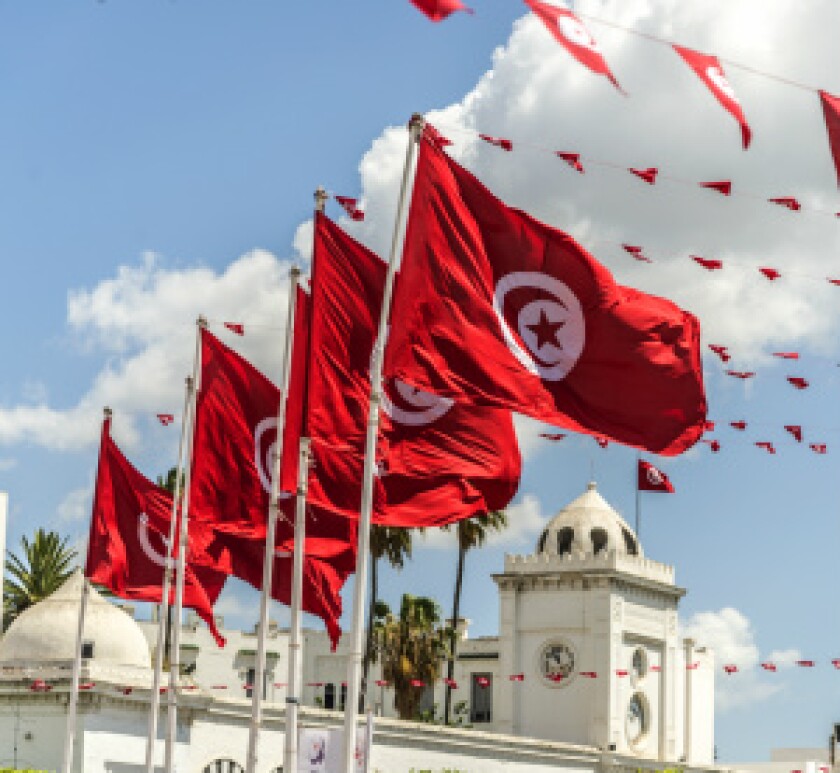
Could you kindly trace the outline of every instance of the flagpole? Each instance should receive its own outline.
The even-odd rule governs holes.
[[[304,410],[303,432],[299,442],[298,477],[295,506],[295,521],[290,603],[291,609],[285,720],[284,770],[296,771],[298,750],[298,723],[302,675],[301,649],[302,645],[302,603],[305,554],[306,504],[310,463],[310,441],[308,437],[308,424]],[[320,185],[314,192],[316,214],[323,213],[328,195]],[[313,244],[312,265],[314,269],[315,253]],[[306,406],[308,384],[303,397]]]
[[[73,753],[76,729],[77,707],[81,669],[83,636],[87,605],[90,589],[89,582],[82,571],[82,586],[77,628],[76,645],[73,664],[71,687],[68,703],[68,711],[65,735],[63,764],[61,769],[62,773],[72,773]],[[110,410],[106,408],[106,418],[110,416]]]
[[[246,766],[246,773],[257,773],[259,733],[261,724],[266,652],[267,631],[272,588],[279,492],[286,410],[291,368],[292,349],[297,289],[301,271],[296,265],[290,269],[290,284],[286,336],[284,346],[281,379],[281,390],[277,413],[275,453],[271,461],[273,465],[265,546],[255,674],[252,687],[252,710],[250,724]]]
[[[184,461],[184,450],[193,390],[193,377],[187,377],[186,382],[184,408],[182,414],[181,431],[177,461],[175,485],[168,538],[166,545],[166,562],[164,566],[158,630],[155,655],[155,662],[150,700],[146,754],[146,773],[154,773],[154,753],[156,742],[160,702],[160,686],[162,675],[165,644],[165,633],[169,608],[169,600],[173,567],[172,550],[177,532],[177,523],[178,503],[181,497],[181,478]]]
[[[425,123],[422,115],[414,114],[409,123],[409,138],[398,201],[382,303],[377,340],[374,347],[371,365],[371,394],[367,429],[358,533],[358,543],[352,617],[352,628],[347,676],[348,693],[345,708],[344,739],[344,773],[354,773],[355,740],[360,690],[365,602],[368,569],[374,473],[376,468],[376,450],[380,414],[382,369],[390,312],[391,299],[401,243],[404,235],[404,223],[410,180],[416,148]]]
[[[180,675],[180,656],[181,622],[185,579],[189,500],[192,456],[194,433],[194,422],[199,373],[202,330],[206,328],[207,322],[203,315],[197,319],[196,348],[194,359],[193,389],[188,416],[190,427],[187,437],[184,470],[184,483],[181,499],[180,522],[176,537],[177,541],[176,579],[175,594],[175,611],[170,643],[170,674],[167,707],[167,731],[165,751],[165,773],[174,773],[174,760],[177,743],[177,691]]]
[[[303,582],[305,555],[306,503],[310,462],[310,439],[301,436],[299,450],[298,485],[296,495],[294,544],[291,599],[290,635],[288,661],[288,684],[286,701],[284,761],[283,770],[297,771],[297,749],[298,720],[302,675],[301,647],[302,643],[302,623],[301,619]]]
[[[641,509],[640,490],[638,476],[641,458],[640,457],[640,453],[637,452],[636,459],[636,473],[634,477],[636,490],[635,497],[635,528],[637,540],[640,541],[640,529]]]

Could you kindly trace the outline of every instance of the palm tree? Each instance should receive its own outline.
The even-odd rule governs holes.
[[[456,656],[460,604],[466,555],[469,550],[483,545],[490,531],[500,531],[507,526],[507,517],[504,511],[490,511],[481,515],[458,522],[456,528],[458,547],[458,559],[454,592],[447,674],[448,680],[452,680],[454,675],[454,664]],[[451,703],[451,685],[447,684],[445,693],[444,710],[444,724],[449,724]]]
[[[433,599],[403,594],[401,602],[399,617],[395,618],[385,604],[377,604],[378,616],[374,623],[375,637],[374,658],[381,658],[383,678],[393,686],[395,693],[394,704],[400,719],[416,719],[420,699],[426,687],[439,678],[443,660],[446,656],[449,631],[440,626],[441,614],[439,605]]]
[[[39,528],[35,533],[32,542],[25,535],[21,540],[21,558],[8,550],[6,570],[10,578],[4,580],[3,588],[4,594],[3,624],[4,630],[26,609],[44,599],[58,589],[73,572],[73,565],[78,553],[68,546],[68,538],[60,536],[57,532],[49,531]]]
[[[411,557],[412,551],[412,536],[410,530],[406,529],[376,525],[372,525],[370,533],[370,552],[371,556],[370,577],[370,594],[368,614],[367,637],[363,666],[363,683],[366,687],[369,673],[369,667],[373,653],[373,633],[376,605],[378,601],[378,562],[386,556],[391,566],[399,570],[403,568],[406,559]],[[366,694],[365,688],[362,694]]]

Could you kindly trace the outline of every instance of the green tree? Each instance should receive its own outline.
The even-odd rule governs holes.
[[[370,536],[370,595],[368,613],[367,636],[363,667],[363,685],[367,685],[370,664],[373,653],[374,623],[376,606],[379,601],[378,596],[378,563],[383,558],[387,558],[391,566],[399,570],[403,568],[406,560],[412,556],[412,534],[410,530],[401,528],[373,525],[371,527]]]
[[[44,599],[60,587],[73,572],[73,564],[77,556],[77,552],[68,546],[68,538],[60,536],[57,532],[49,531],[39,528],[31,541],[25,535],[21,540],[21,552],[20,557],[8,550],[6,566],[7,578],[3,584],[4,599],[3,610],[4,630],[26,609]]]
[[[377,605],[378,616],[374,622],[374,658],[381,658],[383,678],[393,686],[395,693],[394,704],[400,719],[416,719],[418,714],[418,704],[426,686],[416,686],[411,682],[418,681],[425,685],[430,685],[439,678],[443,661],[446,656],[449,631],[441,626],[441,613],[439,605],[433,599],[403,594],[401,602],[399,616],[395,618],[386,605],[381,603]]]
[[[466,554],[471,548],[482,547],[491,531],[500,531],[507,526],[507,517],[504,511],[491,511],[481,515],[460,521],[455,526],[458,545],[458,557],[453,602],[453,606],[447,667],[447,678],[452,681],[454,674],[454,664],[457,652],[458,624]],[[444,724],[450,724],[451,688],[447,683],[445,694],[444,709]]]

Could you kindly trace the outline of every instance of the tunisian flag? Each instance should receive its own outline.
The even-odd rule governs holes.
[[[824,91],[819,92],[824,113],[830,148],[837,172],[838,182],[838,186],[840,186],[840,97],[832,95]]]
[[[727,79],[717,57],[705,54],[674,44],[673,48],[705,84],[723,107],[734,117],[739,124],[741,129],[743,148],[747,149],[751,140],[751,131],[746,121],[742,106],[731,85]]]
[[[675,493],[675,490],[667,475],[649,462],[640,459],[638,462],[638,490],[648,492]]]
[[[153,483],[130,464],[110,436],[110,419],[105,419],[103,426],[85,572],[90,581],[106,586],[119,598],[161,603],[165,565],[169,563],[174,567],[175,562],[167,545],[173,502],[171,494]],[[219,645],[223,647],[224,641],[215,625],[213,607],[226,581],[226,575],[196,563],[202,559],[191,540],[188,545],[183,604],[195,610],[205,622]],[[175,586],[170,591],[169,603],[174,603]]]
[[[526,3],[543,22],[555,39],[568,50],[571,55],[581,63],[597,74],[604,75],[621,91],[618,83],[607,64],[599,45],[575,14],[571,10],[535,0],[525,0]]]
[[[415,389],[397,378],[385,381],[375,485],[374,522],[391,526],[438,526],[506,506],[517,490],[522,465],[510,411],[461,403]],[[312,287],[312,313],[308,419],[316,473],[310,480],[311,501],[356,517],[359,511],[367,416],[371,390],[369,370],[379,321],[387,265],[320,213],[316,218]]]
[[[433,394],[517,411],[557,426],[609,438],[662,455],[678,455],[694,444],[704,431],[706,404],[702,377],[699,321],[669,301],[616,284],[610,273],[569,236],[503,204],[473,176],[433,144],[426,134],[421,142],[400,278],[394,297],[384,373]]]

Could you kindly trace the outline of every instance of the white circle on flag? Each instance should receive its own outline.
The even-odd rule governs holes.
[[[174,568],[176,561],[157,550],[151,543],[149,535],[148,523],[149,519],[146,513],[141,513],[138,519],[138,538],[141,548],[147,557],[156,565],[167,568]],[[168,547],[168,539],[162,538],[164,545]]]
[[[401,405],[397,405],[388,393],[388,388],[382,390],[382,405],[385,412],[393,421],[408,426],[422,426],[430,424],[445,415],[454,404],[454,400],[440,396],[412,387],[399,379],[395,378],[389,383],[396,396],[400,398]]]
[[[506,343],[514,355],[527,371],[547,381],[561,381],[574,368],[582,353],[585,341],[585,323],[582,309],[577,297],[565,283],[556,278],[540,272],[514,272],[503,277],[497,283],[493,300],[494,308]],[[551,297],[536,297],[521,308],[516,317],[518,338],[526,345],[523,349],[510,327],[505,316],[505,298],[512,290],[531,288]],[[540,325],[551,331],[550,340],[545,340],[540,334]]]
[[[579,20],[572,16],[560,14],[557,18],[557,25],[561,35],[574,45],[586,48],[595,52],[600,53],[600,49],[598,43],[590,34]]]
[[[706,70],[706,74],[708,78],[718,90],[722,92],[726,97],[736,103],[741,104],[733,88],[725,76],[721,68],[711,64]]]
[[[259,422],[255,429],[254,436],[254,462],[259,475],[262,486],[267,493],[271,493],[274,463],[277,447],[276,435],[277,423],[276,417],[267,417]],[[274,439],[266,449],[262,447],[270,438],[265,437],[269,432],[274,432]]]
[[[664,481],[664,477],[660,471],[654,467],[649,465],[646,469],[646,474],[648,482],[652,485],[657,486],[663,485]]]

